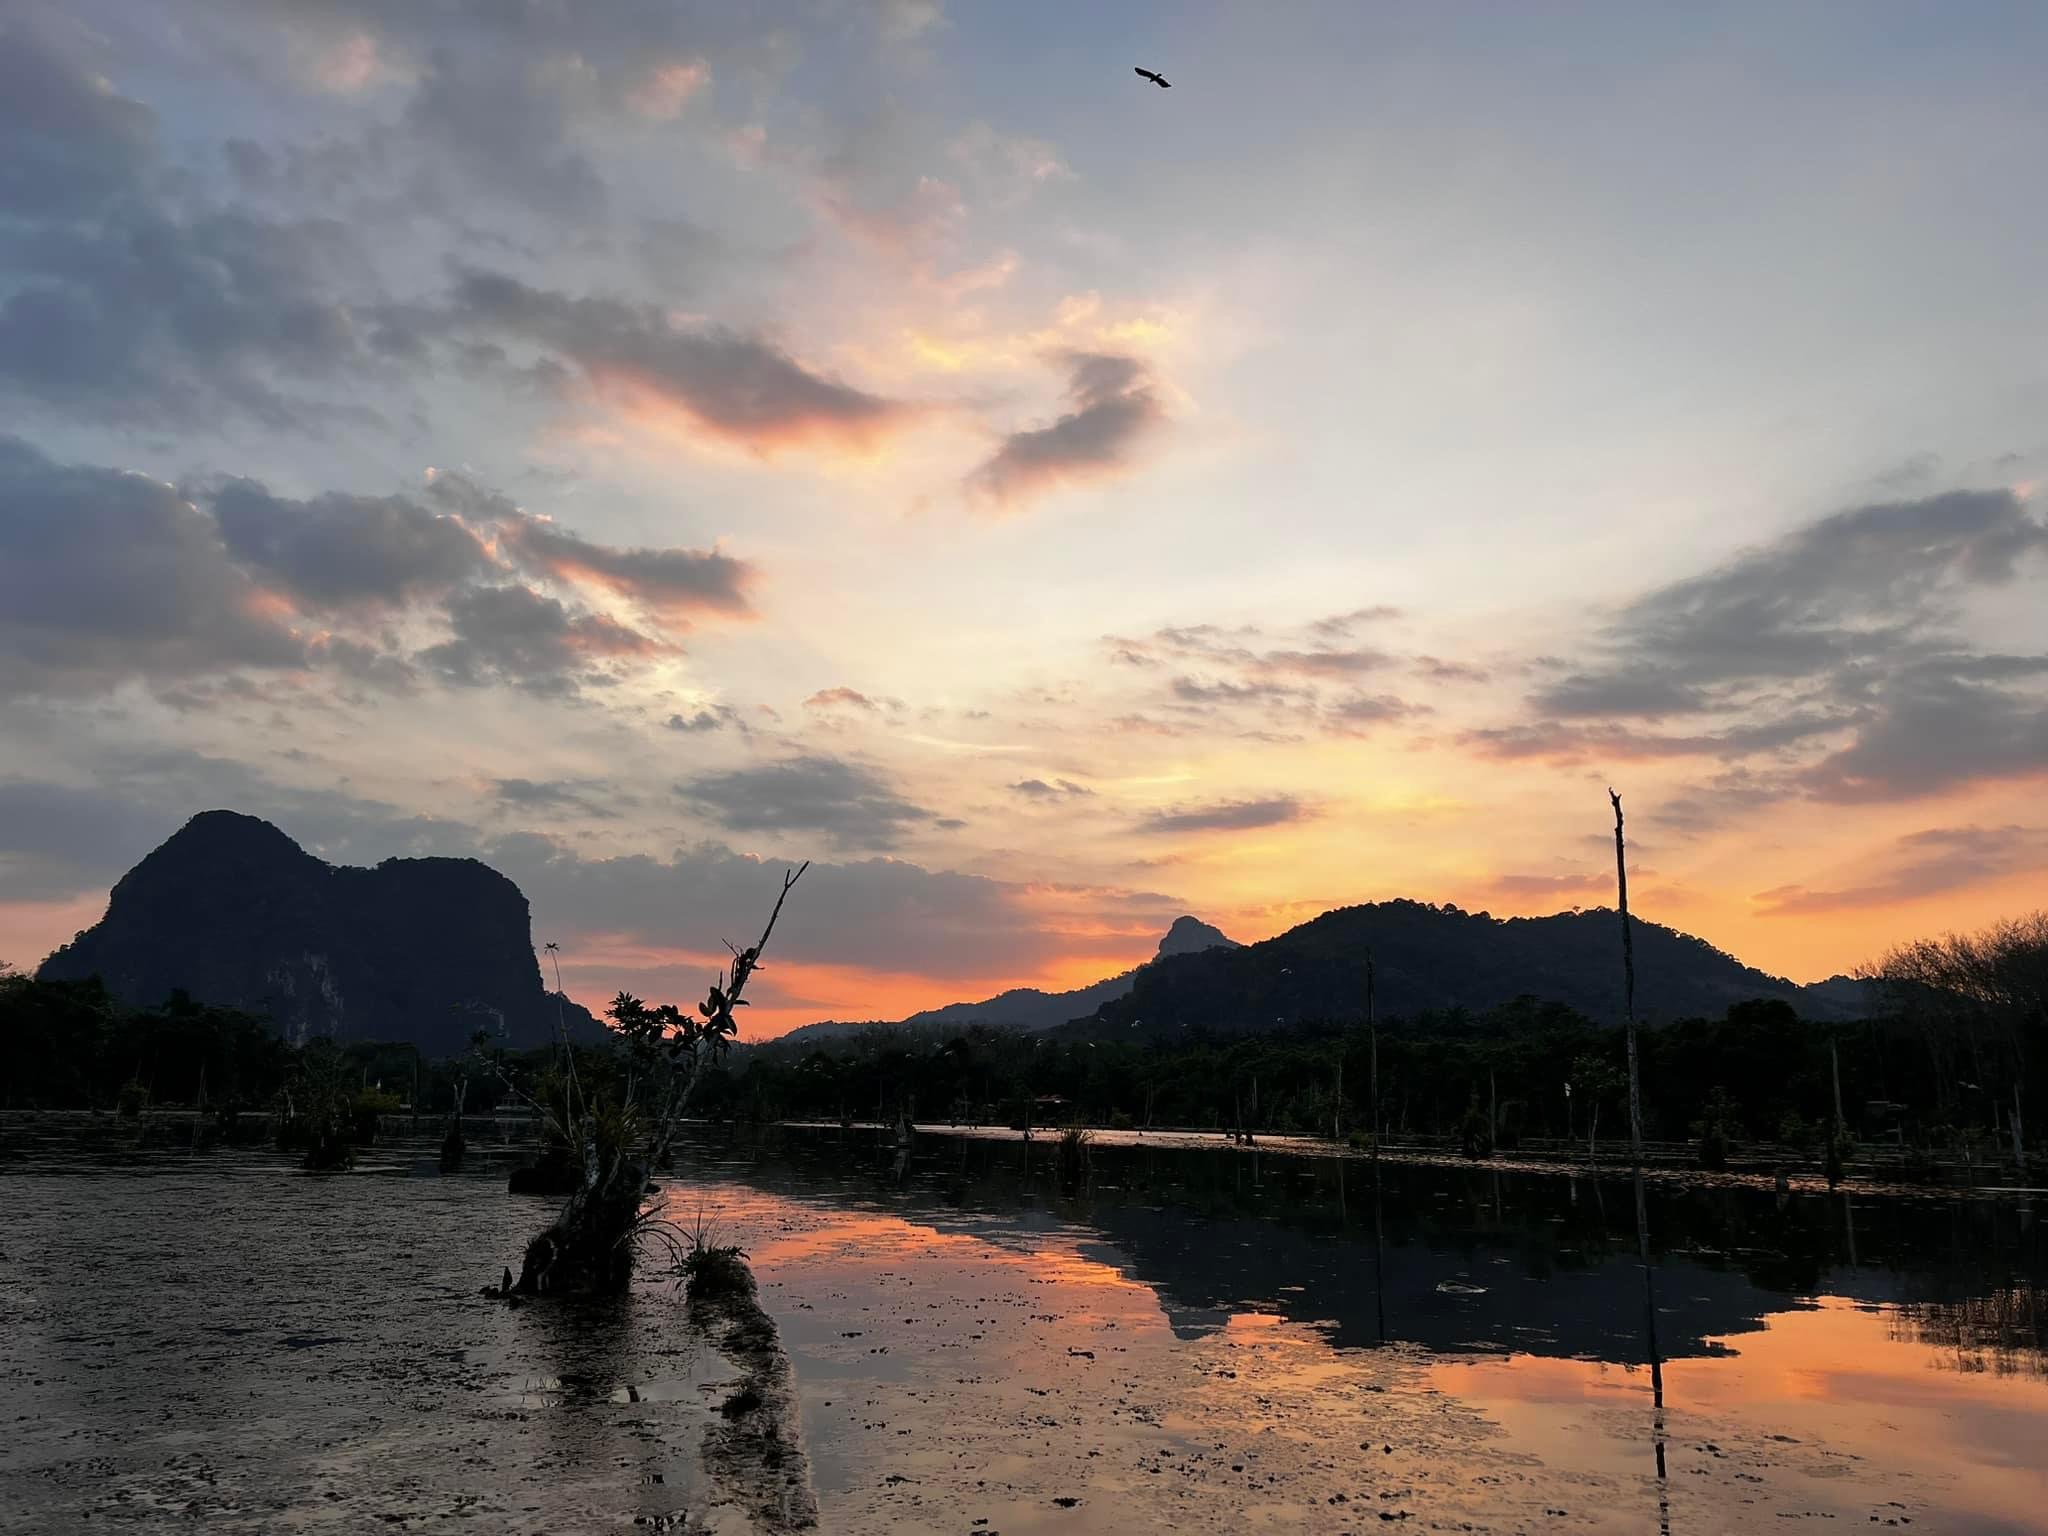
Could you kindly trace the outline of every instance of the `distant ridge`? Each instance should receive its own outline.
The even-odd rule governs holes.
[[[1304,1022],[1356,1019],[1363,1013],[1365,954],[1374,956],[1376,1005],[1383,1019],[1459,1009],[1477,1013],[1526,997],[1564,1005],[1598,1022],[1618,1022],[1623,1014],[1618,920],[1612,908],[1502,919],[1449,906],[1398,900],[1333,910],[1271,939],[1247,946],[1211,949],[1138,970],[1131,986],[1073,1029],[1120,1037],[1175,1036],[1191,1030],[1236,1035]],[[1826,1020],[1861,1016],[1862,985],[1842,976],[1804,987],[1745,965],[1700,939],[1638,917],[1633,922],[1637,1015],[1654,1024],[1690,1017],[1721,1017],[1731,1004],[1758,999],[1784,1001],[1805,1017]]]
[[[1036,988],[1015,988],[978,1002],[954,1003],[916,1013],[899,1022],[906,1028],[963,1028],[976,1023],[1037,1034],[1090,1015],[1106,1003],[1127,993],[1146,964],[1078,989],[1052,994]],[[1157,946],[1152,964],[1162,959],[1237,945],[1217,928],[1185,914],[1175,920]],[[803,1026],[764,1044],[802,1047],[839,1039],[879,1025],[868,1023],[825,1022]]]
[[[513,881],[476,860],[443,858],[391,859],[371,869],[332,866],[308,853],[276,826],[254,817],[218,809],[195,816],[114,885],[104,918],[45,961],[38,974],[45,979],[81,979],[97,974],[124,1003],[154,1007],[179,988],[203,1002],[268,1015],[287,1038],[300,1042],[315,1036],[411,1042],[430,1055],[458,1055],[480,1027],[514,1050],[552,1039],[558,1000],[544,988],[532,942],[528,902]],[[596,1038],[603,1029],[586,1010],[563,998],[560,1005],[573,1037]]]

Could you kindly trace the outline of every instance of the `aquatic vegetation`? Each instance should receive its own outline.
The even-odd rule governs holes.
[[[1061,1133],[1057,1144],[1058,1164],[1062,1179],[1070,1184],[1079,1181],[1090,1167],[1090,1146],[1093,1139],[1091,1131],[1077,1123],[1069,1125]]]
[[[150,1096],[147,1086],[137,1079],[131,1077],[121,1088],[117,1097],[118,1114],[127,1119],[138,1119],[148,1104]]]

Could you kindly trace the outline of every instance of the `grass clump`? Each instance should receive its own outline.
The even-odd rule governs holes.
[[[755,1277],[746,1262],[743,1250],[736,1246],[705,1243],[694,1247],[684,1255],[681,1264],[687,1295],[693,1301],[709,1301],[753,1296],[756,1288]]]

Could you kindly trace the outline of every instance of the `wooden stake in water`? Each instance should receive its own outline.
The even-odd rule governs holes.
[[[1643,1158],[1643,1144],[1638,1037],[1633,1005],[1634,981],[1632,934],[1627,899],[1624,821],[1621,796],[1610,788],[1609,793],[1614,813],[1619,918],[1621,926],[1632,1161],[1638,1245],[1645,1286],[1645,1334],[1651,1372],[1655,1413],[1654,1432],[1655,1457],[1661,1494],[1666,1472],[1663,1421],[1664,1400],[1661,1355],[1657,1336],[1654,1276],[1650,1254]]]
[[[1373,1181],[1376,1303],[1377,1326],[1380,1342],[1385,1342],[1383,1232],[1380,1166],[1381,1121],[1377,1042],[1374,963],[1369,948],[1366,957],[1366,1008],[1370,1052],[1369,1089],[1371,1097],[1372,1147],[1371,1161]]]

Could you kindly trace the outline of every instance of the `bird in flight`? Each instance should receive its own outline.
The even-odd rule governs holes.
[[[1135,72],[1140,76],[1152,82],[1161,88],[1170,88],[1171,84],[1164,76],[1156,72],[1140,67],[1135,67]]]

